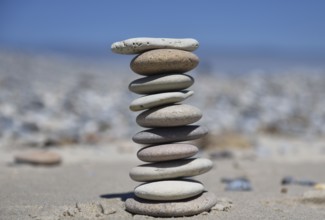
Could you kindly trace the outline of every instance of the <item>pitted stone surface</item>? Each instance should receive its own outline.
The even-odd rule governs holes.
[[[214,166],[211,160],[204,158],[195,158],[193,159],[185,159],[170,161],[161,162],[146,164],[135,167],[131,169],[130,173],[130,177],[135,181],[143,182],[161,180],[171,179],[183,177],[189,177],[199,175],[208,172]]]
[[[158,106],[180,102],[186,99],[194,94],[194,92],[192,91],[180,91],[178,92],[170,92],[154,94],[141,97],[133,101],[130,105],[130,109],[133,111],[140,111],[145,109],[152,108]]]
[[[113,43],[111,47],[111,50],[116,53],[123,54],[135,54],[144,52],[149,50],[156,49],[176,49],[188,51],[192,51],[196,50],[199,46],[199,44],[197,40],[189,38],[180,39],[168,38],[152,38],[144,37],[142,38],[133,38],[118,42]]]
[[[194,83],[194,79],[190,76],[185,74],[161,74],[157,75],[149,76],[135,80],[129,84],[129,90],[135,93],[140,94],[148,94],[164,92],[179,91],[185,89],[189,87]]]
[[[200,182],[188,180],[165,180],[163,181],[151,182],[142,184],[136,187],[134,191],[135,195],[140,198],[151,200],[164,201],[172,201],[190,198],[198,195],[202,193],[204,189],[204,187]]]
[[[132,213],[143,215],[148,215],[158,217],[173,217],[190,216],[198,214],[205,211],[209,211],[217,202],[216,196],[213,193],[205,192],[200,195],[192,198],[170,202],[171,201],[164,202],[147,200],[139,198],[133,198],[127,199],[125,204],[126,210]]]
[[[144,147],[137,152],[137,157],[141,160],[145,162],[153,162],[166,161],[180,159],[187,158],[193,156],[198,153],[198,148],[195,146],[190,144],[180,143],[174,143],[170,144],[166,144],[150,146]]]
[[[145,52],[135,57],[131,62],[130,66],[133,71],[141,75],[151,75],[169,73],[184,73],[189,71],[193,69],[197,66],[199,62],[199,58],[194,54],[190,52],[180,50],[170,49],[156,49],[158,50],[153,50]]]
[[[143,112],[135,119],[139,126],[151,128],[158,127],[171,127],[182,126],[194,123],[201,119],[203,113],[199,109],[193,106],[184,104],[176,104],[174,105],[168,105],[156,107]]]
[[[186,126],[175,127],[161,128],[155,128],[146,130],[139,132],[133,136],[132,140],[136,143],[143,144],[160,144],[174,142],[178,142],[190,140],[194,140],[202,137],[208,133],[208,131],[206,127],[195,125],[190,125]]]

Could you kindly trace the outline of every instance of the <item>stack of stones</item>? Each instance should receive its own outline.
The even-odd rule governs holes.
[[[149,129],[141,131],[133,136],[133,141],[144,146],[137,153],[138,159],[148,163],[133,168],[130,172],[130,176],[134,181],[145,182],[134,189],[135,196],[126,201],[126,208],[130,213],[162,217],[170,217],[195,215],[211,209],[216,203],[216,198],[213,193],[206,192],[202,183],[187,178],[208,172],[212,167],[212,162],[208,159],[192,157],[198,152],[198,148],[186,141],[195,140],[207,134],[207,130],[204,126],[192,125],[202,117],[201,111],[194,106],[178,103],[193,95],[193,91],[184,90],[194,84],[194,79],[185,73],[195,68],[199,62],[198,57],[191,52],[198,48],[198,42],[193,39],[147,38],[133,38],[121,42],[117,42],[112,45],[112,51],[121,54],[138,54],[131,62],[130,66],[135,73],[145,76],[130,83],[129,90],[143,96],[133,101],[130,106],[131,111],[143,111],[137,116],[136,121],[138,125]]]

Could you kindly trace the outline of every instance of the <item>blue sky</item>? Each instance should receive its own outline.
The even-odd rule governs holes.
[[[149,0],[112,1],[96,0],[0,0],[0,46],[6,47],[55,50],[59,48],[67,48],[71,49],[82,48],[101,48],[105,51],[112,42],[134,37],[146,36],[151,37],[192,37],[198,39],[203,47],[234,49],[269,49],[320,52],[325,52],[325,1],[318,0],[209,0],[194,1],[190,0],[167,0],[163,1]]]

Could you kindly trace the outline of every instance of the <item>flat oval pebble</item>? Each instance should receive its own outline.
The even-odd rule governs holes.
[[[129,107],[131,111],[140,111],[145,109],[152,108],[158,106],[175,103],[180,102],[186,99],[194,94],[194,92],[192,91],[181,91],[177,92],[170,92],[155,94],[144,96],[137,99],[132,102]]]
[[[29,151],[20,153],[15,156],[15,162],[18,163],[24,163],[34,165],[56,165],[61,163],[61,157],[58,153],[54,152],[42,151],[34,150],[36,151]]]
[[[135,181],[144,182],[160,180],[171,179],[183,177],[189,177],[199,175],[208,172],[213,167],[213,163],[209,159],[203,158],[195,158],[193,159],[185,159],[169,161],[161,162],[146,164],[135,167],[131,169],[130,173],[130,177]]]
[[[208,131],[206,127],[195,125],[190,125],[186,126],[177,127],[159,128],[155,128],[146,130],[139,132],[133,136],[132,140],[136,143],[141,144],[160,144],[172,142],[179,142],[183,141],[194,140],[202,137],[208,133]]]
[[[133,38],[118,42],[113,43],[111,46],[111,50],[116,53],[121,54],[135,54],[144,52],[149,50],[156,49],[177,49],[189,51],[193,51],[197,49],[199,46],[199,44],[197,40],[189,38],[182,39],[166,38],[153,38],[143,37],[141,38]]]
[[[174,202],[168,201],[164,202],[160,201],[155,201],[138,198],[130,198],[126,200],[125,204],[126,210],[134,214],[154,216],[155,217],[176,217],[189,216],[196,215],[205,211],[209,211],[217,202],[216,196],[212,193],[208,192],[205,192],[200,195],[193,198],[175,201]]]
[[[129,84],[129,90],[135,93],[140,94],[147,94],[158,93],[162,92],[179,91],[185,89],[189,87],[194,84],[194,80],[191,76],[184,74],[160,74],[158,75],[148,76],[135,80]]]
[[[190,144],[180,143],[173,143],[171,144],[166,144],[150,146],[144,147],[137,152],[137,157],[141,160],[145,162],[152,162],[167,161],[186,158],[193,156],[198,153],[198,148],[195,146]]]
[[[161,181],[146,183],[142,184],[135,188],[134,192],[137,197],[150,200],[163,201],[172,201],[190,198],[198,195],[202,193],[205,187],[199,182],[187,180],[167,180],[165,181]]]
[[[184,104],[178,104],[174,105],[170,105],[155,107],[143,112],[137,116],[136,120],[137,124],[143,127],[171,127],[182,126],[194,123],[201,119],[203,113],[199,109],[193,106]]]
[[[189,71],[193,69],[197,66],[199,62],[199,58],[194,54],[190,52],[180,50],[170,49],[156,49],[158,50],[153,50],[145,52],[135,57],[131,62],[130,66],[133,71],[141,75],[151,75],[167,73],[184,73]]]
[[[324,190],[325,192],[325,183],[317,183],[319,184],[315,184],[313,188],[319,190]]]

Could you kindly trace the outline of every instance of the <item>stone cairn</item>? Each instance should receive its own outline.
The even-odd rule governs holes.
[[[138,94],[145,95],[133,101],[130,106],[131,111],[144,111],[139,114],[136,119],[137,124],[148,129],[133,135],[134,142],[145,146],[138,151],[137,156],[140,160],[149,163],[135,167],[130,172],[130,176],[134,181],[145,182],[134,189],[134,198],[127,199],[125,204],[128,211],[132,213],[160,217],[171,217],[195,215],[205,211],[209,211],[216,203],[215,194],[205,191],[202,183],[186,178],[206,173],[211,169],[213,164],[209,159],[191,157],[198,153],[198,148],[186,141],[195,140],[207,134],[207,128],[197,125],[190,125],[201,119],[202,112],[194,106],[178,103],[193,95],[193,91],[184,90],[194,84],[194,79],[185,73],[195,68],[199,62],[199,58],[191,52],[198,48],[199,44],[195,39],[147,38],[133,38],[112,44],[112,51],[121,54],[138,54],[131,62],[130,67],[135,73],[145,76],[130,83],[129,90]]]

